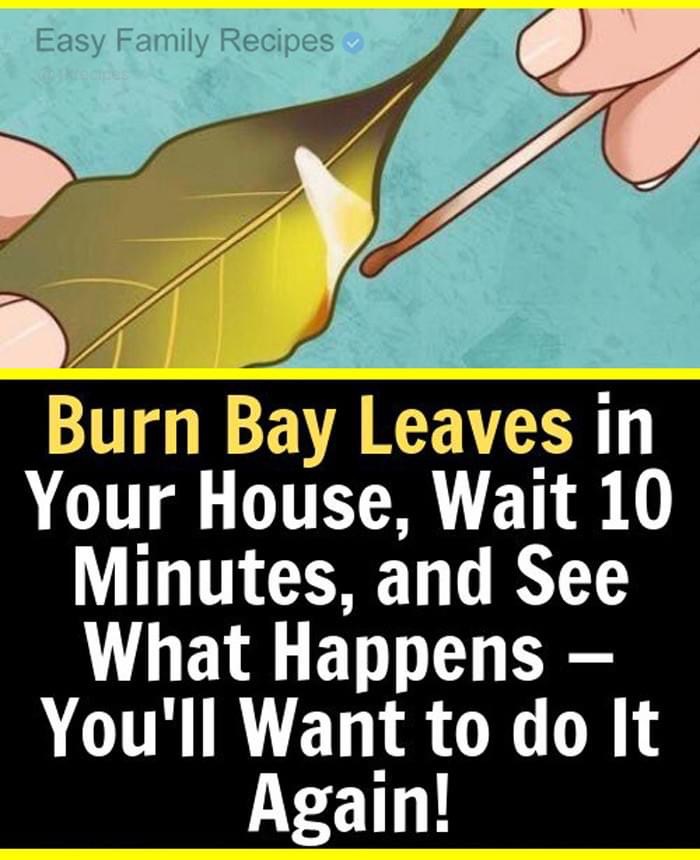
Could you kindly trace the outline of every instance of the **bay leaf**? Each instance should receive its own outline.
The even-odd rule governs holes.
[[[236,367],[280,361],[304,340],[321,332],[329,321],[336,284],[351,259],[371,237],[378,209],[378,181],[390,146],[411,103],[478,15],[480,10],[460,10],[440,43],[414,66],[378,85],[346,96],[220,122],[182,134],[161,146],[139,171],[129,176],[78,180],[65,187],[44,210],[0,249],[0,281],[3,291],[24,295],[46,306],[63,328],[68,341],[67,367]],[[307,166],[305,185],[301,183],[297,163]],[[328,246],[331,241],[347,242],[342,248]],[[318,176],[319,188],[307,187]]]

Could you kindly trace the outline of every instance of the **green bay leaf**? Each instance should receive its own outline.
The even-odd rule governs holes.
[[[66,332],[69,367],[237,367],[283,360],[300,342],[323,331],[331,312],[333,284],[328,284],[327,245],[297,172],[294,156],[299,146],[310,149],[339,181],[372,205],[373,218],[352,257],[370,237],[377,214],[379,178],[390,146],[409,106],[480,12],[462,9],[437,47],[414,66],[377,86],[342,97],[229,120],[184,133],[163,145],[137,173],[128,176],[78,180],[67,186],[41,213],[0,249],[0,280],[5,290],[31,298],[48,308]]]

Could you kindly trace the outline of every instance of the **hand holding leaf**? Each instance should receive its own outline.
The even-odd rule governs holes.
[[[67,366],[130,367],[244,366],[281,360],[305,339],[321,332],[329,320],[336,286],[348,264],[370,236],[377,214],[379,177],[391,143],[412,102],[480,12],[476,10],[460,10],[439,45],[411,68],[379,85],[348,96],[223,122],[184,134],[163,145],[139,172],[132,176],[71,182],[43,211],[0,250],[0,279],[14,291],[43,305],[60,323],[68,338]]]
[[[8,239],[20,229],[64,187],[75,178],[68,166],[52,153],[31,142],[6,135],[0,135],[0,243]],[[60,327],[49,313],[39,305],[14,294],[0,293],[0,367],[52,367],[61,365],[65,355],[65,340]],[[4,283],[0,289],[8,289],[12,284]]]

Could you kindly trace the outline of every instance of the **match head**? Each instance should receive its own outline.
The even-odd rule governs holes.
[[[373,278],[380,274],[384,269],[396,256],[393,243],[379,247],[366,256],[360,264],[360,271],[366,278]]]

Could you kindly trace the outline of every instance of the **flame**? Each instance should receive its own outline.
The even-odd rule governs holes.
[[[295,163],[310,206],[315,216],[327,250],[326,266],[327,274],[328,298],[332,299],[339,277],[346,264],[367,239],[373,227],[374,217],[370,203],[339,181],[316,155],[305,147],[298,147],[295,153]]]

